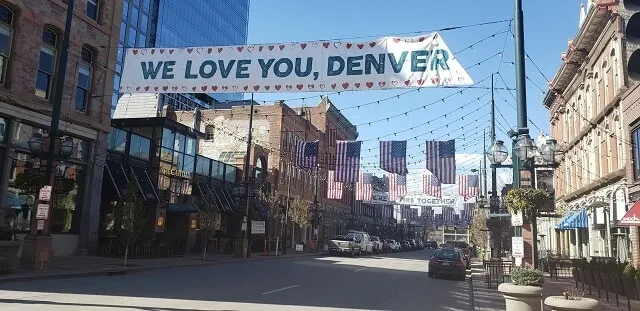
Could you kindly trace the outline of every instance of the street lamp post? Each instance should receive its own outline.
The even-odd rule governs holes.
[[[531,173],[531,187],[536,188],[535,175],[535,168],[557,168],[564,158],[564,153],[558,149],[557,141],[554,139],[548,139],[543,147],[539,150],[533,142],[528,134],[521,134],[519,135],[511,135],[512,138],[517,137],[513,150],[513,157],[519,159],[523,159],[523,168],[528,169]],[[489,157],[493,167],[514,167],[515,171],[517,163],[510,165],[506,165],[500,164],[507,159],[508,152],[502,141],[496,141],[490,149],[490,153]],[[529,216],[531,216],[532,236],[533,236],[532,249],[532,264],[535,269],[537,266],[537,245],[536,241],[537,237],[537,210]],[[543,164],[535,164],[535,158],[539,154],[541,157]]]

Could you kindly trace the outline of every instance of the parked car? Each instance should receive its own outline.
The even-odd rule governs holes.
[[[458,249],[452,248],[446,248],[442,249],[438,249],[434,254],[428,265],[428,275],[431,279],[436,276],[445,275],[453,276],[460,281],[464,281],[466,277],[466,270],[462,252]]]
[[[391,239],[386,239],[385,241],[384,239],[384,244],[383,249],[387,252],[397,252],[400,250],[400,246],[395,240]]]
[[[384,245],[380,238],[376,236],[372,236],[370,237],[373,245],[373,253],[383,253],[384,251]]]
[[[465,265],[466,269],[470,269],[471,248],[470,247],[468,243],[463,241],[447,241],[446,243],[447,247],[451,248],[455,248],[460,249],[463,255],[463,260],[465,261]]]
[[[366,232],[360,231],[350,230],[347,235],[349,237],[354,237],[359,241],[359,245],[362,251],[365,255],[368,255],[373,253],[373,244],[368,233]]]
[[[408,251],[412,250],[412,246],[410,242],[411,241],[405,240],[401,242],[401,249],[404,251]]]
[[[437,249],[438,247],[438,243],[436,241],[430,240],[425,243],[425,247],[428,249]]]
[[[348,254],[352,256],[360,255],[361,249],[359,242],[355,237],[351,236],[345,236],[339,235],[329,240],[328,247],[329,255]]]

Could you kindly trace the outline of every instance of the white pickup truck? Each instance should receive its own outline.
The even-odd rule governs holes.
[[[368,233],[362,231],[358,231],[350,230],[347,235],[349,237],[355,237],[359,242],[362,252],[366,255],[374,254],[373,253],[373,244]]]
[[[385,252],[384,251],[384,245],[382,241],[376,236],[372,236],[370,237],[373,245],[373,253],[377,254]]]

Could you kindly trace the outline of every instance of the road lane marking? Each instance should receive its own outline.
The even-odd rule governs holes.
[[[291,286],[290,286],[274,290],[262,293],[262,295],[265,295],[282,291],[298,287],[301,285],[293,285]]]
[[[353,271],[356,272],[362,271],[368,268],[361,268]]]

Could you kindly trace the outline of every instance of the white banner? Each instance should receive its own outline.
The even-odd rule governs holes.
[[[441,197],[443,198],[434,197],[423,194],[413,194],[400,198],[396,199],[396,204],[404,205],[419,206],[441,207],[443,206],[447,207],[455,205],[456,201],[456,197]]]
[[[365,42],[321,41],[302,43],[264,44],[239,46],[127,49],[120,89],[120,93],[226,93],[249,92],[255,93],[280,92],[318,92],[356,90],[472,85],[473,81],[437,32],[413,37],[384,37]]]

